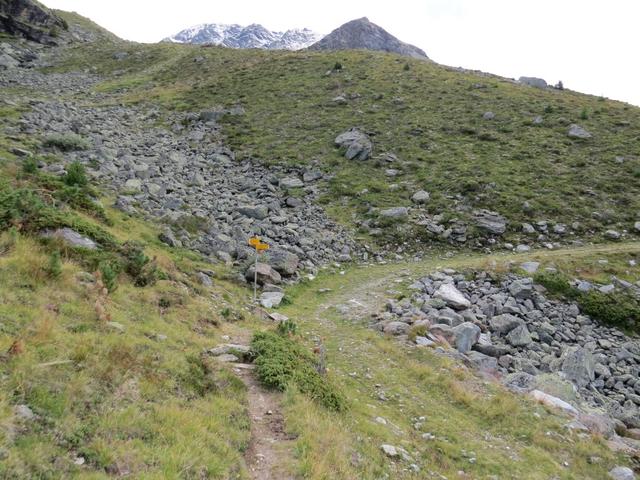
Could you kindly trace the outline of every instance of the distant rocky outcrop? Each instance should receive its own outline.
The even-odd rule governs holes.
[[[66,30],[67,26],[65,21],[56,15],[50,10],[33,0],[2,0],[0,3],[0,32],[14,36],[19,36],[35,42],[46,44],[56,44],[56,37],[61,30]]]
[[[316,43],[310,46],[309,49],[314,50],[338,50],[361,49],[389,52],[420,59],[428,59],[426,53],[419,48],[401,41],[389,33],[379,26],[371,22],[365,17],[346,23],[333,31]]]

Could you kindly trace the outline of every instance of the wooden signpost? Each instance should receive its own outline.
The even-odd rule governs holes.
[[[254,247],[256,252],[254,270],[254,303],[258,302],[257,301],[257,270],[258,260],[259,254],[269,249],[269,245],[261,241],[259,237],[254,236],[254,237],[249,238],[248,243],[250,246]]]

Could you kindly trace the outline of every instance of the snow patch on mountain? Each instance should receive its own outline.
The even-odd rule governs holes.
[[[323,35],[306,28],[302,29],[291,29],[283,32],[271,31],[258,24],[243,26],[235,24],[221,24],[209,23],[193,26],[185,29],[174,35],[163,40],[167,42],[178,43],[207,44],[219,45],[234,48],[249,48],[295,50],[303,49],[318,41]]]

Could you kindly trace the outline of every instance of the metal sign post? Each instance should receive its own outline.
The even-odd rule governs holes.
[[[269,245],[261,241],[259,237],[252,237],[248,240],[248,244],[254,247],[255,249],[254,277],[254,304],[257,303],[257,277],[258,261],[258,257],[260,253],[269,249]]]

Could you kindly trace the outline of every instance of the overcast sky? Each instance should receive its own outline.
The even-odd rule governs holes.
[[[554,84],[559,80],[568,88],[595,95],[600,95],[640,105],[640,65],[638,61],[640,42],[640,0],[401,0],[387,1],[365,0],[324,0],[319,2],[246,0],[183,0],[177,1],[145,0],[42,0],[49,7],[75,11],[90,18],[124,39],[145,42],[154,42],[190,26],[201,23],[259,23],[272,30],[307,27],[325,34],[348,20],[365,16],[402,40],[416,45],[424,50],[430,58],[439,63],[481,70],[510,77],[529,76],[541,77]]]

